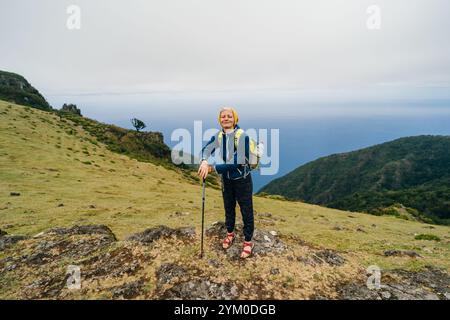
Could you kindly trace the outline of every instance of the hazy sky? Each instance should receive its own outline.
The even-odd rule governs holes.
[[[333,102],[338,103],[359,102],[374,103],[379,100],[417,103],[422,101],[445,108],[450,100],[450,18],[450,1],[446,0],[314,0],[309,1],[289,0],[278,1],[270,0],[98,0],[72,1],[36,0],[0,0],[0,69],[22,74],[54,104],[65,101],[86,102],[99,101],[103,98],[120,101],[150,100],[165,101],[169,99],[174,106],[185,100],[195,104],[198,97],[217,106],[220,101],[233,104],[235,96],[252,103],[272,101],[302,101],[309,104]],[[65,11],[73,3],[81,8],[81,30],[70,30],[65,26],[69,15]],[[366,11],[369,6],[376,4],[381,10],[381,29],[371,31],[366,24],[370,15]]]

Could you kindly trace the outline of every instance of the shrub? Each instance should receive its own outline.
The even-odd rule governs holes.
[[[419,234],[415,236],[416,241],[417,240],[430,240],[439,241],[441,240],[438,236],[430,234]]]

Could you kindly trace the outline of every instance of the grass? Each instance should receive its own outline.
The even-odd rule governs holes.
[[[67,119],[60,119],[54,114],[38,110],[27,111],[24,107],[0,101],[0,222],[0,228],[11,234],[33,235],[51,227],[93,223],[108,225],[120,239],[150,227],[162,224],[170,227],[195,226],[199,232],[201,217],[201,186],[195,179],[153,163],[143,162],[112,152],[95,138]],[[274,226],[257,220],[256,227],[276,231],[283,235],[296,236],[313,245],[349,252],[363,266],[376,264],[383,268],[417,269],[429,264],[450,269],[450,226],[432,226],[418,222],[399,219],[392,216],[376,216],[360,213],[353,213],[281,199],[254,196],[254,208],[259,213],[272,212]],[[206,194],[206,225],[224,218],[223,202],[220,191],[208,187]],[[383,256],[383,251],[389,249],[416,250],[424,259],[415,259]],[[430,229],[441,241],[414,241],[415,235],[426,233]],[[178,217],[169,217],[176,211],[189,213]],[[9,192],[21,192],[19,197],[11,197]],[[34,120],[36,133],[29,125]],[[32,114],[31,119],[23,118],[27,114]]]

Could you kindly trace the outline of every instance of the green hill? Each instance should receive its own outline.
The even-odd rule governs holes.
[[[51,107],[45,99],[39,92],[39,91],[32,86],[30,84],[23,76],[17,74],[4,71],[0,71],[0,99],[11,102],[44,110],[51,110]]]
[[[441,284],[450,279],[442,270],[450,270],[449,228],[445,226],[432,226],[414,221],[399,220],[394,217],[352,213],[303,203],[259,197],[254,197],[257,255],[244,262],[238,260],[242,239],[238,239],[233,250],[226,253],[219,248],[224,226],[215,222],[224,220],[223,202],[220,190],[207,187],[205,224],[209,230],[205,239],[205,259],[198,259],[200,236],[201,189],[199,183],[186,177],[183,172],[150,162],[142,162],[114,151],[79,124],[56,114],[0,101],[0,259],[0,299],[39,299],[43,298],[72,299],[170,298],[213,299],[236,298],[240,299],[369,298],[417,298],[444,297]],[[368,292],[365,283],[367,278],[366,267],[377,264],[394,285],[379,292]],[[83,282],[82,290],[67,290],[65,273],[68,265],[80,265]],[[443,282],[426,284],[413,279],[425,278]]]
[[[302,166],[261,188],[260,193],[275,194],[288,198],[345,210],[369,212],[375,214],[390,214],[406,218],[410,217],[424,221],[445,224],[450,224],[450,136],[416,136],[403,138],[356,151],[332,155],[315,160]],[[407,211],[408,215],[401,215],[402,210]]]

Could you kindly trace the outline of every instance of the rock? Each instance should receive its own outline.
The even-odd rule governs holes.
[[[110,229],[110,228],[104,225],[84,225],[80,226],[76,225],[70,228],[54,228],[49,230],[48,233],[54,233],[60,235],[92,235],[96,234],[105,236],[112,241],[117,241],[117,239],[113,232]]]
[[[28,239],[28,237],[19,235],[4,235],[0,237],[0,251],[2,251],[16,244],[17,242]]]
[[[55,298],[58,297],[61,291],[65,286],[69,275],[61,274],[57,274],[55,275],[47,275],[37,279],[28,285],[24,289],[24,293],[27,298],[30,299]]]
[[[386,300],[390,299],[392,295],[391,294],[389,291],[383,291],[379,294],[381,294],[381,298],[384,300]]]
[[[39,233],[33,236],[33,238],[38,238],[43,236],[44,234],[45,236],[45,232],[39,232]]]
[[[270,234],[273,236],[277,236],[278,235],[276,231],[270,231]]]
[[[190,238],[195,237],[195,229],[191,227],[188,227],[176,229],[172,229],[166,226],[160,226],[148,229],[142,232],[134,234],[128,237],[127,240],[136,241],[147,244],[150,244],[157,240],[161,238],[165,238],[173,236],[184,238]]]
[[[90,278],[107,277],[121,277],[125,275],[129,276],[134,274],[142,268],[142,262],[145,258],[133,254],[132,248],[126,247],[119,247],[113,250],[93,257],[84,262],[83,273],[84,277],[88,279]]]
[[[258,216],[262,217],[271,218],[272,216],[272,214],[268,212],[266,213],[259,213]]]
[[[287,247],[278,237],[273,235],[269,232],[264,230],[256,229],[252,240],[254,244],[253,255],[256,256],[271,253],[279,254],[285,251]],[[242,249],[242,244],[244,240],[241,224],[236,224],[235,229],[236,237],[232,246],[225,251],[227,257],[233,260],[239,260]],[[214,237],[216,242],[215,251],[224,252],[220,240],[225,237],[227,231],[224,222],[219,222],[208,227],[205,232],[208,237]]]
[[[214,259],[209,259],[208,262],[209,265],[215,268],[219,268],[223,265],[220,262]]]
[[[318,264],[321,264],[322,262],[323,261],[317,258],[315,259],[312,257],[308,256],[306,257],[297,257],[297,261],[298,261],[306,265],[314,267]]]
[[[92,204],[88,206],[90,207],[88,208],[95,209],[96,207],[96,206]]]
[[[132,299],[141,294],[143,288],[145,284],[145,282],[143,279],[139,279],[139,280],[127,283],[123,285],[112,289],[113,297],[114,298]]]
[[[343,265],[346,261],[344,258],[332,250],[328,249],[326,249],[317,252],[313,254],[313,258],[316,262],[320,263],[324,262],[332,266],[339,266]]]
[[[40,265],[44,264],[52,259],[52,255],[49,254],[45,252],[34,252],[29,255],[30,256],[25,256],[23,262],[30,265]]]
[[[280,270],[277,268],[271,268],[270,272],[272,275],[276,275],[280,274]]]
[[[359,227],[359,228],[356,229],[357,232],[367,233],[365,230]]]
[[[10,192],[10,196],[19,196],[22,195],[18,192]]]
[[[179,237],[186,238],[191,238],[195,237],[196,233],[194,228],[192,227],[185,227],[183,228],[179,228],[174,230],[174,234]]]
[[[338,231],[344,230],[339,226],[335,226],[331,229]]]
[[[58,204],[57,208],[58,207],[64,207],[64,205],[65,204],[62,203]]]
[[[17,268],[17,264],[12,264],[8,265],[5,269],[7,271],[12,271],[16,269]]]
[[[236,285],[229,281],[225,283],[217,283],[212,281],[207,278],[201,278],[175,284],[175,285],[161,294],[161,299],[165,299],[202,300],[229,300],[236,299],[238,296],[239,289]]]
[[[180,279],[184,276],[188,274],[188,271],[183,267],[176,264],[170,263],[165,263],[160,266],[156,272],[157,281],[157,285],[160,287],[165,284],[171,283],[174,279]]]
[[[338,299],[361,300],[359,299],[370,300],[426,300],[449,299],[448,290],[450,286],[450,275],[443,270],[428,265],[424,270],[413,272],[399,269],[395,270],[386,270],[382,272],[381,285],[380,290],[370,290],[365,283],[348,283],[338,288]]]
[[[0,229],[0,237],[1,237],[7,234],[7,232]]]
[[[408,256],[414,258],[416,258],[423,257],[414,251],[404,250],[387,250],[383,252],[385,256]]]
[[[338,299],[343,300],[380,300],[382,299],[376,290],[370,290],[365,284],[353,283],[349,283],[337,289],[338,295]]]

